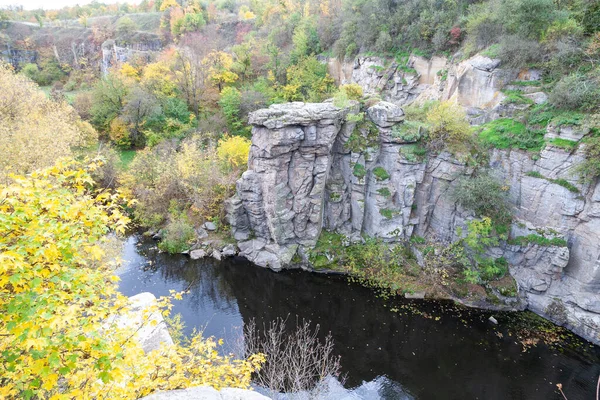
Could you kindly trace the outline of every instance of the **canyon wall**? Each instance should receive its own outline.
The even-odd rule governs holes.
[[[455,99],[468,110],[473,123],[512,114],[516,106],[504,102],[501,87],[517,77],[519,71],[501,71],[496,61],[478,57],[449,68],[447,78],[442,82],[437,73],[400,95],[396,92],[386,98],[395,102],[381,101],[366,109],[366,122],[355,122],[346,115],[358,112],[357,103],[341,109],[329,102],[318,104],[292,103],[275,105],[249,114],[253,134],[248,169],[237,183],[237,194],[227,202],[229,221],[242,254],[256,264],[277,270],[308,261],[307,251],[314,247],[323,229],[343,234],[350,240],[360,240],[361,235],[377,237],[390,242],[405,241],[416,235],[443,243],[458,240],[458,234],[475,215],[456,204],[450,195],[459,177],[472,175],[473,169],[448,153],[430,156],[415,151],[420,132],[406,135],[402,105],[412,96],[414,101],[422,98]],[[528,308],[565,326],[595,343],[600,342],[600,185],[581,184],[571,170],[583,157],[581,150],[570,151],[548,145],[536,156],[520,150],[489,150],[488,165],[491,172],[507,186],[514,217],[510,236],[515,237],[541,233],[545,236],[565,238],[568,247],[506,244],[490,250],[491,255],[507,259],[522,299]],[[584,133],[571,126],[554,127],[550,124],[546,137],[580,140]],[[354,80],[361,83],[368,94],[373,86],[360,76],[377,71],[360,69],[364,62],[354,70]],[[557,183],[559,179],[569,182],[576,190]]]

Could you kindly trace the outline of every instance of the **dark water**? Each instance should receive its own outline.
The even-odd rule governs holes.
[[[233,340],[240,335],[240,327],[254,317],[259,325],[278,317],[303,318],[319,324],[323,332],[331,332],[347,378],[345,387],[352,388],[374,380],[386,382],[373,391],[355,391],[348,398],[407,398],[399,394],[400,388],[416,399],[563,399],[555,385],[560,382],[569,400],[595,399],[596,382],[600,371],[600,350],[587,343],[576,347],[558,349],[538,345],[525,352],[514,336],[509,336],[511,315],[494,314],[500,324],[496,327],[488,322],[489,313],[457,308],[445,303],[418,302],[414,303],[404,300],[385,301],[375,296],[372,290],[347,282],[344,277],[326,276],[297,271],[275,273],[253,265],[239,258],[218,262],[211,260],[192,261],[184,256],[171,256],[152,250],[154,242],[136,246],[136,237],[131,237],[127,244],[124,256],[127,263],[120,272],[122,292],[128,296],[147,291],[159,296],[168,294],[170,289],[178,290],[191,289],[183,300],[175,303],[173,313],[181,313],[188,333],[194,328],[204,329],[205,334]]]

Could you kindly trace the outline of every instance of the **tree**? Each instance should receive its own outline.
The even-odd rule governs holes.
[[[129,312],[128,299],[118,292],[117,277],[112,275],[114,242],[106,235],[110,233],[122,234],[128,222],[123,213],[124,198],[116,192],[94,190],[94,182],[90,174],[100,166],[98,161],[85,165],[67,161],[27,176],[15,177],[12,185],[0,185],[0,191],[4,199],[0,205],[0,305],[0,397],[7,399],[36,398],[81,398],[136,399],[158,390],[167,390],[198,385],[248,387],[252,373],[257,371],[264,358],[253,354],[246,360],[236,360],[218,353],[216,340],[195,335],[186,345],[163,346],[147,354],[135,339],[137,326],[117,323],[114,316],[119,315],[126,320],[135,319]],[[151,314],[160,311],[155,305],[142,319],[142,324],[152,324]],[[168,314],[169,304],[168,299],[162,299],[163,311]],[[174,293],[172,297],[181,299],[181,293]]]
[[[93,103],[91,108],[92,122],[98,129],[106,131],[112,120],[120,114],[124,106],[126,97],[129,90],[122,78],[112,71],[105,77],[99,80],[96,84],[93,91]]]
[[[122,113],[122,119],[130,125],[131,135],[131,141],[134,146],[141,146],[144,144],[144,140],[142,129],[146,124],[148,120],[162,113],[158,100],[151,94],[138,87],[136,87],[129,92]]]
[[[39,168],[46,167],[53,164],[58,158],[72,155],[72,148],[96,142],[97,134],[89,124],[81,120],[73,108],[66,103],[49,100],[41,90],[31,81],[23,75],[15,75],[7,65],[0,63],[0,179],[5,180],[7,172],[27,173]]]
[[[231,71],[233,64],[233,60],[230,55],[222,51],[213,51],[202,61],[209,68],[209,78],[213,83],[217,85],[219,92],[221,92],[225,84],[234,82],[238,79],[238,75],[235,72]]]
[[[282,95],[285,100],[290,101],[306,101],[317,102],[322,100],[327,95],[333,93],[335,86],[334,81],[327,72],[327,66],[321,63],[313,56],[304,58],[296,65],[290,66],[287,70],[287,79],[288,83],[282,89]]]
[[[128,16],[125,16],[120,18],[117,22],[116,27],[116,32],[118,37],[126,41],[131,38],[138,28],[134,21]]]

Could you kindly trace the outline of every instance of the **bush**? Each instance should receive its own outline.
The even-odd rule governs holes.
[[[373,169],[373,174],[378,181],[381,181],[389,179],[390,177],[389,173],[383,168],[381,167],[377,167]]]
[[[169,223],[164,230],[164,236],[159,244],[159,248],[163,251],[165,251],[171,254],[181,253],[190,249],[190,247],[196,237],[194,229],[185,218],[180,217]]]
[[[518,34],[522,37],[534,40],[538,40],[550,25],[560,16],[553,0],[502,0],[499,11],[503,24],[508,31],[514,34]]]
[[[498,56],[502,61],[503,65],[515,68],[522,68],[532,63],[540,61],[543,55],[543,51],[541,45],[536,40],[524,39],[516,35],[510,35],[506,36],[503,36],[498,47]]]
[[[329,332],[322,341],[318,323],[313,330],[310,321],[297,321],[290,332],[287,320],[278,319],[258,329],[254,319],[244,326],[244,343],[245,353],[249,357],[256,353],[264,354],[266,358],[266,363],[255,376],[254,382],[261,387],[270,391],[270,395],[277,398],[280,393],[304,393],[316,390],[313,395],[317,394],[321,384],[326,378],[339,376],[341,369],[340,357],[333,354],[334,340]]]
[[[21,69],[20,73],[24,75],[33,81],[37,83],[38,83],[39,79],[39,75],[40,71],[38,66],[36,65],[38,64],[29,63],[24,65]]]
[[[511,215],[508,201],[507,188],[500,182],[485,171],[473,177],[462,177],[458,179],[451,195],[456,202],[465,208],[473,211],[479,216],[492,218],[497,224],[507,224],[511,219]]]
[[[340,86],[340,91],[344,92],[349,100],[360,100],[363,96],[363,91],[362,87],[358,84],[354,83],[349,83],[351,84],[345,84]]]
[[[585,110],[590,111],[598,108],[600,101],[600,87],[599,82],[589,76],[575,73],[562,78],[556,85],[549,96],[549,103],[558,108],[570,110]]]
[[[568,243],[564,239],[556,237],[552,238],[547,238],[544,236],[535,234],[531,234],[526,236],[519,236],[509,240],[508,243],[514,245],[526,246],[531,243],[541,246],[551,246],[566,247]]]
[[[237,150],[240,146],[233,146],[236,151],[231,154],[230,149],[224,150],[203,144],[202,137],[194,136],[185,139],[179,147],[173,141],[165,140],[153,148],[139,151],[131,164],[124,183],[135,196],[138,201],[134,209],[134,216],[145,227],[159,227],[171,213],[169,211],[175,204],[179,210],[190,210],[190,219],[206,220],[214,218],[222,220],[225,214],[222,202],[232,195],[235,189],[235,182],[245,167],[245,162],[241,162],[246,156],[238,154]],[[234,137],[230,143],[227,139],[221,143],[236,144],[239,140],[247,145],[247,139]],[[225,160],[230,157],[242,164],[236,165]],[[224,158],[218,158],[219,151]]]
[[[219,140],[217,151],[218,156],[226,169],[237,169],[247,164],[251,144],[251,140],[237,136],[232,137],[226,136],[223,139]]]
[[[463,153],[467,151],[471,137],[471,127],[461,106],[451,101],[446,101],[435,105],[426,113],[426,121],[429,125],[427,143],[427,147],[433,151],[440,151],[445,148],[455,154]]]
[[[20,173],[24,174],[54,164],[58,158],[73,156],[73,149],[94,144],[97,140],[97,134],[89,125],[81,120],[73,108],[63,102],[59,102],[49,99],[32,81],[20,74],[14,74],[10,68],[4,64],[0,63],[0,180],[3,180],[8,172]]]

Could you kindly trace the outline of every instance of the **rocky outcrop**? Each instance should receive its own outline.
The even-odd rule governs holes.
[[[123,314],[110,316],[105,323],[105,329],[112,329],[116,327],[122,328],[125,327],[135,330],[135,338],[141,345],[145,353],[147,353],[160,348],[161,344],[172,345],[173,341],[160,311],[152,311],[157,305],[157,300],[155,296],[148,292],[144,292],[129,298],[130,304],[129,310]]]
[[[253,136],[248,168],[237,184],[237,193],[227,204],[229,220],[242,255],[259,265],[278,270],[306,260],[306,251],[316,244],[322,229],[341,233],[353,240],[364,234],[391,242],[406,240],[416,235],[443,242],[458,240],[458,227],[465,228],[473,213],[458,206],[449,195],[458,178],[472,173],[472,169],[446,152],[432,158],[424,156],[418,150],[419,129],[403,123],[403,109],[389,102],[381,102],[366,110],[367,121],[358,123],[345,120],[351,109],[341,110],[330,103],[316,104],[293,103],[273,106],[250,114]],[[493,250],[495,256],[507,259],[522,296],[529,308],[567,326],[592,341],[600,342],[600,186],[581,185],[570,171],[583,158],[580,152],[571,153],[548,145],[535,161],[527,152],[492,150],[489,155],[489,167],[508,187],[516,221],[512,229],[511,237],[524,236],[534,233],[565,238],[569,248],[528,244],[521,246],[509,245]],[[577,137],[576,133],[568,131],[563,137]]]
[[[270,398],[249,390],[230,388],[221,389],[220,391],[210,387],[196,387],[194,388],[168,391],[156,393],[142,398],[142,400],[266,400]]]

